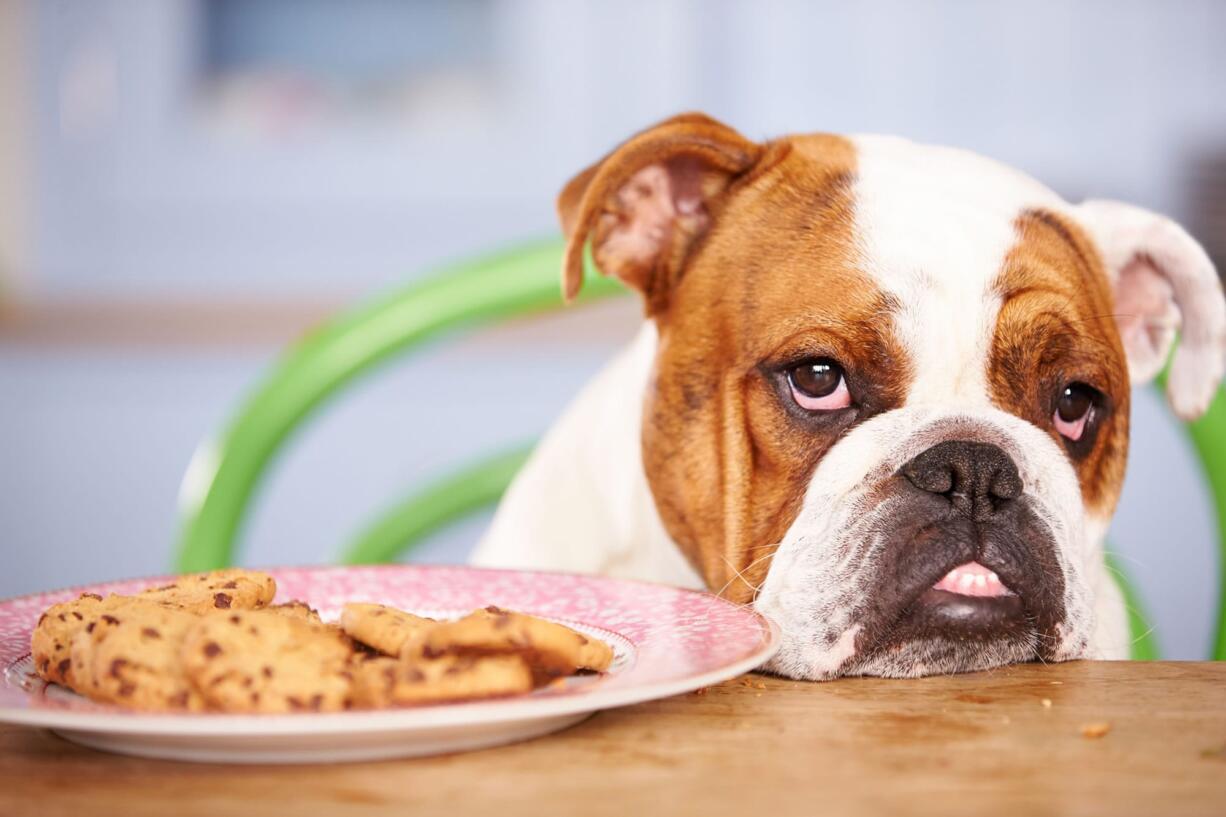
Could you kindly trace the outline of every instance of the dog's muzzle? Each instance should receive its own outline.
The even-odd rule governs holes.
[[[1063,618],[1063,581],[1051,532],[1033,511],[1014,460],[999,446],[978,441],[950,440],[933,445],[902,466],[885,485],[890,511],[879,522],[885,542],[876,574],[878,585],[863,618],[864,628],[858,643],[878,653],[909,642],[940,640],[965,645],[1037,639],[1041,656],[1044,643],[1054,643],[1058,624]]]

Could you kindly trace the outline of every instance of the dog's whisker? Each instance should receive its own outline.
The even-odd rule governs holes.
[[[725,556],[721,557],[727,566],[734,572],[735,576],[717,591],[716,595],[720,596],[738,579],[752,590],[752,600],[755,600],[765,580],[760,584],[755,584],[746,578],[743,571],[748,571],[758,564],[772,557],[774,550],[747,564],[743,570],[738,570],[732,562]],[[778,546],[778,543],[773,543],[759,547]]]

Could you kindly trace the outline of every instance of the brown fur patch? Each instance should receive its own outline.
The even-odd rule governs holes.
[[[858,267],[853,236],[854,147],[840,136],[816,135],[784,139],[767,146],[760,166],[742,176],[721,200],[708,234],[691,255],[658,320],[660,346],[644,410],[643,461],[665,528],[712,588],[735,600],[748,601],[765,578],[774,549],[795,518],[816,464],[852,424],[901,404],[910,380],[907,362],[885,319],[894,306]],[[825,355],[844,364],[857,409],[818,419],[792,406],[779,377],[787,364]]]
[[[1113,315],[1113,299],[1103,265],[1094,245],[1076,224],[1055,213],[1037,209],[1023,214],[1016,220],[1017,241],[1005,258],[996,286],[1002,300],[989,363],[989,387],[994,404],[1046,430],[1070,454],[1088,511],[1110,515],[1120,494],[1127,455],[1130,387],[1123,349]],[[1107,402],[1091,437],[1072,445],[1056,432],[1052,419],[1059,390],[1072,381],[1083,382],[1106,394]]]

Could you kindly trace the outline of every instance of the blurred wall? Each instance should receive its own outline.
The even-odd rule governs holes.
[[[468,249],[554,229],[549,201],[568,176],[634,130],[684,108],[704,108],[758,138],[795,130],[880,131],[971,148],[1026,170],[1072,198],[1111,195],[1185,217],[1186,184],[1196,150],[1226,131],[1221,79],[1226,75],[1226,5],[1210,0],[1037,0],[1022,4],[943,2],[733,2],[729,0],[599,3],[532,0],[222,2],[202,0],[96,0],[33,3],[37,38],[33,51],[39,152],[38,273],[44,291],[114,296],[137,293],[285,295],[287,289],[335,292],[373,289]],[[418,27],[445,44],[450,60],[429,51],[413,64],[362,55],[390,50],[379,31],[402,31],[410,54]]]
[[[16,128],[0,128],[0,251],[18,246],[24,323],[0,325],[0,594],[164,569],[176,536],[178,483],[196,442],[221,425],[278,351],[321,313],[421,275],[442,260],[555,230],[551,200],[565,180],[630,133],[678,110],[703,108],[758,138],[794,130],[880,131],[971,148],[1023,168],[1071,198],[1112,195],[1226,231],[1188,203],[1201,154],[1222,149],[1226,123],[1226,4],[1209,0],[992,3],[884,1],[859,3],[710,0],[603,3],[554,0],[293,0],[0,0],[0,67],[0,94],[0,117],[16,117]],[[317,418],[278,464],[246,529],[244,558],[254,563],[326,561],[362,522],[446,465],[540,433],[579,386],[636,326],[633,303],[529,333],[517,330],[438,347],[365,383]],[[1199,657],[1207,644],[1216,578],[1208,498],[1183,439],[1156,396],[1138,395],[1131,468],[1111,541],[1140,583],[1168,656]],[[427,558],[462,560],[480,522],[436,540]],[[9,145],[24,124],[36,151]]]
[[[21,277],[30,269],[28,257],[31,247],[26,219],[30,197],[29,181],[33,164],[28,137],[30,126],[28,95],[30,85],[28,80],[29,60],[27,45],[30,26],[28,6],[16,0],[0,0],[0,299],[7,292],[15,291],[22,283]]]

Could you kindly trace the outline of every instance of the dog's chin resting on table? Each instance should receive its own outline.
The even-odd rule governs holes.
[[[647,320],[635,340],[579,394],[514,481],[473,560],[478,565],[579,571],[709,588],[772,617],[782,629],[783,647],[766,669],[795,678],[823,679],[846,675],[912,676],[973,670],[1019,661],[1128,657],[1130,640],[1122,594],[1104,563],[1104,537],[1122,486],[1128,446],[1130,389],[1156,377],[1179,334],[1166,389],[1176,415],[1194,419],[1208,406],[1226,365],[1226,306],[1218,276],[1204,250],[1177,223],[1144,209],[1107,200],[1071,204],[1021,173],[971,153],[880,136],[797,135],[759,143],[704,115],[686,113],[642,131],[568,182],[557,202],[567,244],[562,273],[568,299],[581,289],[585,245],[598,268],[641,293]]]

